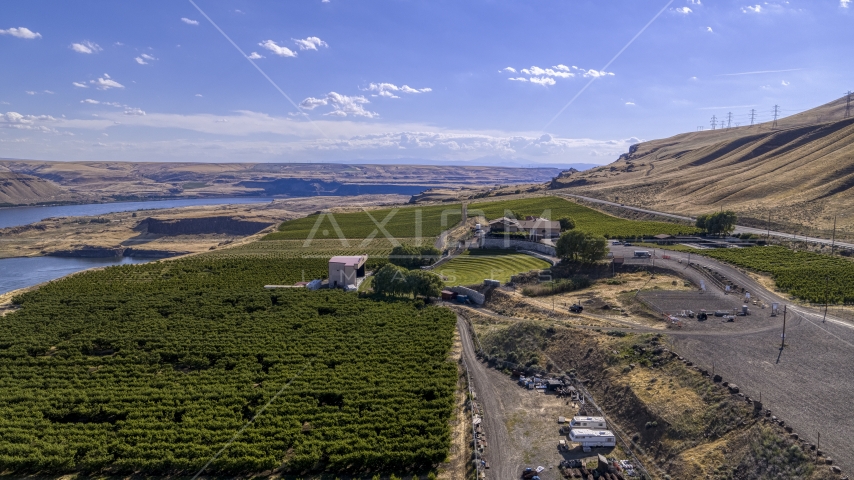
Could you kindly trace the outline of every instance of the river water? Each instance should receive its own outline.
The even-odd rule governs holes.
[[[229,198],[182,199],[138,202],[124,202],[97,204],[0,208],[0,228],[30,224],[51,217],[91,216],[117,212],[208,205],[261,203],[270,202],[272,198],[252,197],[235,197]],[[120,257],[107,258],[25,257],[0,259],[0,294],[35,285],[86,269],[114,265],[144,263],[152,259]]]
[[[160,209],[193,206],[231,204],[266,203],[272,202],[272,198],[256,197],[235,197],[233,198],[216,198],[182,199],[132,202],[122,202],[95,204],[43,206],[0,208],[0,228],[4,228],[30,224],[51,217],[68,217],[101,215],[110,213],[151,209]]]
[[[127,257],[105,258],[73,258],[51,257],[24,257],[0,259],[0,295],[10,291],[35,285],[83,270],[91,268],[115,265],[144,263],[153,260],[149,259]]]

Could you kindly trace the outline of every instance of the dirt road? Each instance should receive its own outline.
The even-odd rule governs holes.
[[[571,416],[576,412],[571,405],[567,405],[565,400],[549,394],[537,393],[521,388],[506,375],[485,365],[477,359],[476,350],[467,321],[459,316],[457,324],[463,344],[463,354],[477,399],[484,411],[483,426],[488,446],[483,455],[491,467],[485,471],[487,479],[510,480],[517,478],[526,467],[534,468],[541,465],[547,468],[538,475],[544,480],[560,480],[561,476],[557,467],[563,458],[556,448],[559,437],[559,428],[556,422],[558,416]]]

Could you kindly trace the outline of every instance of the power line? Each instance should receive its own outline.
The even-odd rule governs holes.
[[[732,112],[728,112],[727,125],[727,129],[731,128]]]
[[[716,128],[717,123],[716,121],[716,117],[714,114],[711,119],[711,122],[712,130],[715,130]]]
[[[750,124],[751,126],[754,125],[755,113],[755,109],[751,109],[750,118]]]
[[[779,107],[780,106],[776,105],[774,107],[774,117],[772,127],[773,128],[777,127],[777,120],[779,112]]]

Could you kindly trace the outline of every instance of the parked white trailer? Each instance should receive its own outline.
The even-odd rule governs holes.
[[[613,447],[617,444],[613,432],[606,430],[594,430],[578,428],[570,430],[569,438],[572,442],[580,444],[583,447]]]
[[[607,425],[605,419],[602,417],[596,417],[574,416],[570,422],[570,427],[574,429],[576,428],[594,430],[607,430]]]

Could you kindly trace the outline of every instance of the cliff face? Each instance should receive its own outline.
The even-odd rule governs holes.
[[[267,222],[246,220],[234,217],[220,216],[218,217],[188,218],[182,219],[168,219],[164,220],[152,218],[147,218],[140,222],[136,230],[154,234],[169,235],[191,235],[208,234],[249,235],[257,233],[273,224]]]

